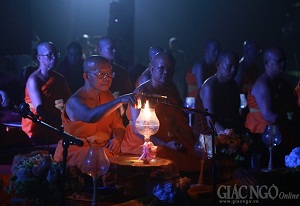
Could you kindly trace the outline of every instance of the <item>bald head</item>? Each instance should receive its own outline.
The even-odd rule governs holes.
[[[223,51],[225,52],[221,52],[218,57],[218,63],[222,63],[223,62],[228,58],[232,59],[235,64],[238,64],[239,57],[238,56],[235,52],[231,51]]]
[[[244,51],[256,49],[256,50],[259,49],[259,46],[257,42],[253,40],[246,40],[245,42],[244,40],[243,47]]]
[[[38,55],[43,55],[49,51],[49,49],[54,50],[55,50],[56,53],[56,49],[53,43],[51,42],[43,42],[39,44],[37,48]]]
[[[107,45],[105,44],[114,44],[113,40],[111,38],[107,37],[103,37],[99,39],[98,44],[99,48],[101,48],[105,46]]]
[[[102,67],[111,67],[110,61],[105,58],[101,56],[95,55],[89,57],[84,61],[83,66],[84,72],[92,72],[97,70],[100,69],[99,66]]]
[[[212,39],[214,40],[209,40],[206,42],[204,51],[205,55],[205,60],[207,64],[211,64],[216,62],[217,60],[217,58],[221,49],[221,47],[220,43],[216,40]]]
[[[158,61],[164,61],[169,62],[171,67],[174,67],[175,65],[175,60],[173,56],[168,52],[161,51],[163,52],[158,52],[153,58],[151,62],[152,66],[153,65],[157,64]]]
[[[221,45],[220,42],[214,39],[213,39],[206,41],[205,46],[205,50],[211,50],[209,49],[215,48],[219,50],[220,50]]]
[[[269,59],[273,59],[278,57],[285,58],[285,55],[283,50],[277,47],[271,47],[267,49],[266,49],[264,53],[263,60],[264,58],[264,62],[268,61]]]
[[[154,47],[150,47],[148,51],[149,59],[150,62],[156,54],[163,51],[163,49],[162,48],[157,46],[152,46]]]

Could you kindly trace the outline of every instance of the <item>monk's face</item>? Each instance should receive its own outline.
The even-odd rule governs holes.
[[[105,40],[107,41],[102,42],[100,46],[99,44],[99,54],[109,60],[112,61],[115,59],[116,54],[116,50],[115,46],[113,42],[109,40]]]
[[[222,80],[226,82],[234,78],[238,70],[238,59],[232,55],[227,55],[219,62],[218,67],[218,73],[221,75],[219,75],[222,79]]]
[[[56,49],[54,45],[49,43],[44,43],[43,45],[39,47],[38,53],[37,57],[41,65],[45,66],[46,68],[51,69],[56,66],[58,59],[58,55]]]
[[[173,65],[168,57],[161,55],[162,56],[155,57],[154,61],[152,61],[150,70],[152,75],[152,81],[153,83],[164,84],[168,82],[172,81],[172,80],[174,73],[174,65]]]
[[[88,76],[89,84],[97,90],[104,91],[108,91],[110,86],[112,82],[113,76],[114,78],[114,74],[112,71],[110,64],[101,62],[103,63],[95,64],[92,69],[86,72]]]

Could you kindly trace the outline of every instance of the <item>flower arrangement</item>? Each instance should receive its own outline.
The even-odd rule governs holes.
[[[218,134],[219,138],[219,140],[217,144],[216,143],[217,148],[217,152],[219,156],[220,159],[228,158],[232,159],[237,165],[245,160],[245,155],[248,151],[250,146],[250,138],[247,136],[239,136],[241,135],[235,133],[232,129],[226,129]]]
[[[150,178],[147,183],[146,188],[148,195],[152,195],[160,202],[155,204],[156,205],[184,205],[185,201],[187,201],[187,192],[190,187],[191,181],[191,179],[184,177],[183,178],[176,174],[171,175],[167,170],[163,169],[157,169],[150,174]]]
[[[47,154],[47,152],[33,152],[27,155],[19,155],[15,156],[12,167],[12,176],[10,180],[10,185],[7,191],[11,194],[21,198],[27,199],[36,204],[47,202],[47,203],[52,202],[59,199],[59,186],[58,182],[62,173],[62,168],[61,164],[55,163],[51,155]]]
[[[296,168],[298,171],[300,168],[300,147],[297,147],[292,150],[292,151],[289,155],[285,156],[285,165],[290,168]]]
[[[10,186],[6,189],[8,193],[15,197],[23,198],[30,201],[35,205],[43,205],[51,203],[56,204],[60,199],[61,190],[59,189],[63,186],[59,183],[62,182],[63,167],[61,163],[54,162],[52,155],[45,151],[35,151],[31,153],[24,155],[15,155],[12,166],[12,176],[10,179]],[[67,167],[66,176],[66,181],[64,187],[65,191],[73,193],[80,192],[83,184],[82,174],[79,169]]]

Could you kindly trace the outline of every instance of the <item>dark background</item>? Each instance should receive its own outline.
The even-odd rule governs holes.
[[[241,57],[242,51],[242,44],[245,39],[253,39],[258,41],[262,49],[272,45],[280,46],[286,51],[288,61],[287,74],[293,82],[300,78],[298,63],[300,54],[299,39],[300,35],[300,9],[298,0],[171,0],[121,0],[117,1],[101,0],[53,0],[49,1],[37,0],[0,0],[0,55],[22,55],[31,53],[32,41],[37,34],[42,41],[54,41],[60,53],[64,53],[67,45],[85,33],[91,36],[98,35],[104,36],[108,35],[118,39],[120,51],[129,64],[140,62],[147,63],[147,51],[149,46],[158,45],[164,48],[168,48],[168,40],[173,36],[178,37],[182,49],[186,52],[189,61],[187,68],[202,54],[204,43],[207,39],[215,38],[221,42],[223,49],[236,51]]]

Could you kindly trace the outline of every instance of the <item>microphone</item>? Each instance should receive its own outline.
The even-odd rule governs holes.
[[[167,99],[168,97],[164,95],[154,94],[148,94],[141,92],[143,93],[137,93],[137,95],[143,96],[147,98],[164,99]]]
[[[22,117],[26,118],[27,117],[29,116],[35,118],[35,116],[31,110],[30,111],[30,107],[28,103],[24,102],[19,105],[19,109],[21,113]]]

